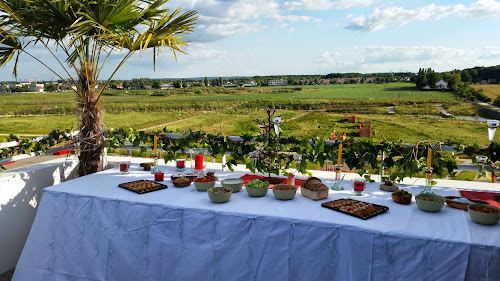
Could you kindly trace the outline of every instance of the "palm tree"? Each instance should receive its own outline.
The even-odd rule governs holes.
[[[97,172],[100,158],[105,145],[105,141],[102,122],[103,114],[100,99],[105,88],[116,73],[134,53],[153,48],[153,68],[160,52],[165,48],[173,52],[175,59],[177,59],[177,53],[184,53],[188,42],[184,40],[183,35],[191,33],[197,18],[196,11],[190,10],[181,14],[181,9],[170,10],[163,7],[169,0],[0,0],[0,66],[4,66],[10,61],[14,61],[13,74],[17,77],[17,64],[20,56],[29,56],[47,68],[68,85],[76,85],[77,107],[81,115],[79,143],[80,147],[80,176]],[[98,78],[111,53],[119,53],[122,57],[109,78],[99,85]],[[34,46],[41,46],[49,51],[60,72],[56,71],[54,64],[43,61],[32,53]]]

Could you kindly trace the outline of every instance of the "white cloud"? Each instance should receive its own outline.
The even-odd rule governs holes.
[[[500,47],[488,47],[469,49],[452,48],[440,46],[368,46],[360,48],[359,47],[351,49],[333,52],[325,51],[320,54],[316,61],[322,68],[331,72],[338,72],[361,71],[369,69],[370,72],[385,71],[392,69],[407,69],[414,71],[421,67],[431,67],[439,71],[448,71],[454,69],[462,69],[477,65],[491,65],[500,63]]]
[[[288,1],[283,3],[283,7],[288,10],[326,10],[334,8],[341,9],[346,9],[365,6],[368,6],[376,2],[376,0],[339,0],[335,1],[329,0],[301,0],[297,1]]]
[[[187,37],[194,42],[207,42],[214,41],[239,34],[243,34],[251,32],[256,32],[267,27],[262,25],[260,20],[263,18],[272,18],[280,14],[279,4],[274,0],[270,1],[266,0],[235,0],[231,1],[223,0],[205,0],[201,1],[195,0],[173,0],[168,3],[168,7],[182,7],[185,9],[192,9],[198,12],[198,20],[193,34]]]
[[[287,32],[291,32],[290,33],[295,31],[295,28],[291,28],[287,30],[289,31]]]
[[[461,16],[468,18],[480,18],[494,16],[499,16],[500,14],[500,2],[493,0],[478,0],[470,5],[470,7],[462,12],[460,15]]]
[[[289,23],[306,22],[320,23],[321,19],[303,15],[285,14],[283,8],[279,3],[279,0],[183,0],[173,0],[168,2],[168,6],[173,8],[179,6],[185,9],[192,9],[198,12],[198,20],[192,35],[186,36],[190,41],[197,42],[210,42],[241,34],[257,32],[268,27],[261,22],[268,19],[275,20],[281,28],[290,28]],[[372,1],[370,0],[355,0],[358,1]]]
[[[348,17],[350,21],[346,28],[352,30],[369,31],[371,32],[380,30],[391,24],[395,24],[401,26],[405,25],[411,22],[420,21],[436,20],[453,15],[470,18],[479,18],[500,15],[500,2],[493,0],[478,0],[467,7],[461,4],[441,6],[433,4],[419,8],[406,10],[400,7],[391,7],[383,9],[375,8],[371,14],[354,17],[352,15]]]

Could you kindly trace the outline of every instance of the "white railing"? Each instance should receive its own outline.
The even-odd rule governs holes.
[[[39,155],[41,153],[39,152],[33,152],[29,154],[22,154],[16,155],[2,159],[0,159],[0,164],[19,160],[28,158]],[[16,147],[20,145],[20,143],[16,141],[12,141],[8,142],[0,143],[0,149],[4,149],[9,148]],[[67,147],[65,146],[55,148],[47,150],[47,153],[52,153],[67,149]],[[37,137],[35,138],[30,140],[30,142],[38,142],[44,139],[50,138],[49,134],[44,136]],[[74,131],[70,133],[65,133],[64,136],[69,137],[73,137],[79,134],[79,131]]]
[[[33,152],[29,154],[25,154],[17,155],[2,159],[0,159],[0,164],[9,162],[16,161],[39,155],[39,153]],[[477,165],[467,164],[458,164],[458,170],[463,171],[478,171]],[[152,149],[142,143],[137,148],[130,144],[120,146],[119,149],[134,150],[140,150],[141,146],[145,147],[147,151]],[[19,143],[16,141],[9,141],[11,142],[0,143],[0,149],[2,149],[19,146]],[[179,139],[184,135],[172,133],[167,133],[162,136],[170,139]],[[47,153],[52,153],[64,150],[68,148],[67,146],[63,146],[56,148],[48,150]],[[228,139],[235,142],[242,142],[243,138],[236,136],[228,136]],[[225,170],[226,156],[231,153],[227,152],[222,156],[221,165],[223,170]],[[442,151],[455,151],[455,147],[451,146],[441,146],[440,149]],[[48,135],[32,139],[30,142],[37,142],[41,140],[45,139],[49,137]],[[80,131],[72,131],[74,132],[64,134],[68,136],[72,137],[78,135]],[[333,140],[327,140],[325,145],[332,145],[337,141]],[[249,141],[254,142],[256,138],[254,138]],[[158,148],[159,151],[164,151],[162,148]],[[383,173],[383,168],[381,165],[381,173]],[[312,144],[313,140],[310,140],[311,145]],[[411,143],[406,145],[412,145]],[[487,149],[485,147],[481,149]]]

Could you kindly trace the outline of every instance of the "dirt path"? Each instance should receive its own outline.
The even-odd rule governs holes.
[[[178,120],[165,123],[141,129],[138,130],[140,131],[144,131],[152,129],[159,127],[165,126],[181,122],[195,118],[202,116],[203,116],[208,113],[210,113],[211,112],[206,112],[201,115],[197,115],[192,117],[187,118]]]
[[[305,112],[295,116],[289,119],[283,120],[282,123],[294,120],[302,117],[310,113],[309,111],[307,112]]]

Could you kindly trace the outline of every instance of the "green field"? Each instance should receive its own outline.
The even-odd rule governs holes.
[[[222,133],[228,135],[238,135],[242,133],[256,133],[260,130],[252,119],[265,116],[261,106],[276,105],[285,120],[300,115],[301,117],[283,124],[283,134],[304,137],[329,136],[333,130],[353,136],[357,136],[359,124],[344,123],[346,113],[356,113],[366,120],[373,120],[374,137],[378,139],[399,140],[410,142],[427,139],[442,141],[453,138],[463,139],[468,143],[487,144],[485,125],[481,123],[440,119],[435,103],[441,103],[455,116],[475,116],[478,110],[471,104],[463,102],[447,92],[422,92],[417,90],[413,84],[407,83],[330,85],[320,86],[240,88],[196,88],[165,90],[107,90],[102,98],[105,111],[104,122],[108,128],[125,127],[155,130],[165,127],[171,130],[202,130],[212,133]],[[78,118],[75,112],[75,95],[71,92],[54,93],[2,94],[0,101],[0,134],[45,134],[52,129],[76,129],[78,125]],[[391,116],[387,114],[386,106],[395,106],[396,114]]]
[[[477,89],[482,89],[484,94],[488,97],[491,98],[492,102],[499,96],[500,96],[500,85],[498,84],[489,84],[487,85],[472,85],[472,88]]]

